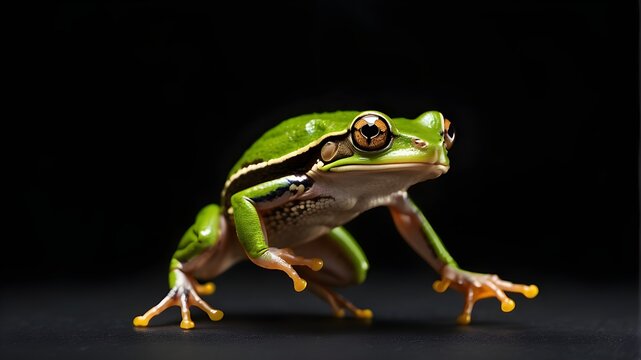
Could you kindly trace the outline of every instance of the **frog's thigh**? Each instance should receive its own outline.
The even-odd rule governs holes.
[[[332,287],[336,287],[359,284],[365,280],[369,266],[368,261],[362,249],[350,233],[346,231],[343,227],[337,227],[327,234],[311,242],[295,247],[294,250],[298,255],[305,257],[314,257],[322,259],[324,263],[323,268],[319,271],[311,271],[304,267],[296,268],[306,280],[315,282]]]
[[[184,234],[173,257],[182,263],[190,260],[202,253],[206,249],[216,244],[220,236],[221,224],[221,208],[214,203],[203,208],[198,214],[194,223]]]

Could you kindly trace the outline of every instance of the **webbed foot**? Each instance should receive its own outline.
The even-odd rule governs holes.
[[[198,284],[195,280],[190,278],[180,270],[174,270],[176,277],[175,285],[163,299],[158,304],[147,311],[144,315],[135,317],[133,321],[133,325],[139,327],[146,327],[151,319],[163,312],[168,308],[172,306],[179,306],[181,310],[182,321],[179,326],[184,329],[190,329],[195,327],[194,323],[191,319],[189,307],[196,306],[205,312],[211,320],[218,321],[222,319],[224,315],[222,311],[210,307],[205,301],[200,298],[199,294],[207,295],[213,293],[215,289],[214,283],[209,283],[202,285]]]
[[[465,297],[465,301],[463,312],[458,316],[457,321],[459,324],[466,325],[471,322],[471,312],[476,301],[486,298],[493,297],[497,298],[501,303],[501,310],[504,312],[511,312],[515,307],[515,302],[505,294],[505,291],[512,292],[518,292],[529,298],[533,298],[537,296],[539,291],[537,285],[531,285],[515,284],[501,279],[496,275],[473,273],[449,266],[444,266],[441,272],[442,279],[434,282],[433,287],[436,292],[442,293],[446,291],[449,286],[463,293]]]

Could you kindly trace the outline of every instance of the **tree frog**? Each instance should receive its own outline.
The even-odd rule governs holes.
[[[499,299],[503,312],[513,311],[515,304],[505,292],[519,292],[531,299],[538,294],[537,286],[510,283],[496,276],[462,270],[445,248],[436,232],[407,192],[409,186],[444,175],[449,169],[448,153],[455,139],[454,126],[438,111],[428,111],[414,119],[392,118],[378,111],[340,111],[303,115],[286,120],[268,131],[245,152],[230,172],[222,192],[221,203],[205,206],[180,241],[169,265],[169,293],[155,306],[132,321],[135,326],[147,326],[151,319],[171,306],[180,306],[182,319],[180,327],[187,330],[194,327],[189,310],[192,305],[201,308],[214,322],[223,318],[223,312],[212,307],[200,297],[214,292],[215,284],[198,282],[212,279],[246,258],[261,268],[283,271],[291,280],[295,291],[300,292],[307,289],[328,303],[335,316],[342,317],[347,313],[358,318],[372,318],[372,311],[355,305],[337,293],[335,288],[364,283],[369,267],[368,261],[356,239],[342,226],[363,212],[374,207],[386,206],[401,237],[441,276],[432,286],[437,293],[452,288],[463,293],[465,302],[457,323],[470,324],[473,306],[477,300],[492,297]]]

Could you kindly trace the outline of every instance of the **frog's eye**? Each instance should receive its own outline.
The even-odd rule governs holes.
[[[367,113],[361,115],[355,119],[350,130],[352,142],[359,150],[368,151],[374,151],[383,149],[388,146],[392,138],[390,126],[386,119],[379,115],[374,113]]]
[[[448,150],[452,147],[455,137],[455,132],[453,124],[447,119],[445,119],[444,122],[444,135],[443,133],[445,145]]]

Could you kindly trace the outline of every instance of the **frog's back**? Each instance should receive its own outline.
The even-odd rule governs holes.
[[[341,134],[346,132],[351,122],[358,113],[357,111],[337,111],[339,112],[306,114],[285,120],[262,135],[242,156],[229,173],[230,178],[240,170],[248,166],[282,158],[294,157],[298,152],[302,152],[329,136]]]

